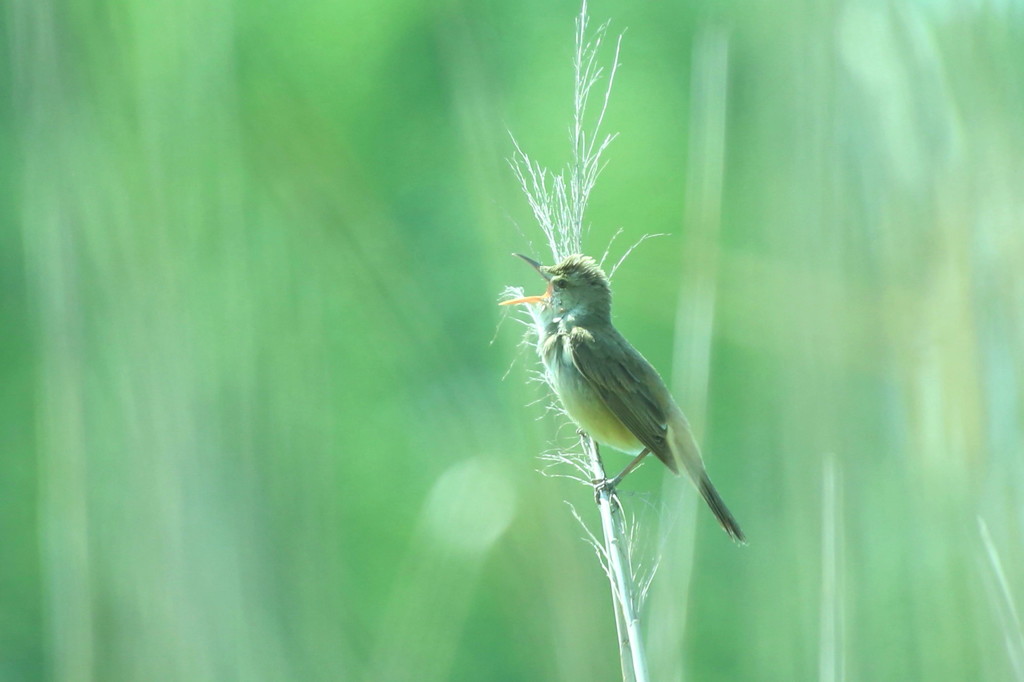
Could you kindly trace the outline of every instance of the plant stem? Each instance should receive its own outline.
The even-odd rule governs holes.
[[[606,569],[611,584],[618,632],[623,675],[623,679],[638,682],[649,682],[649,677],[639,618],[636,607],[638,601],[634,595],[635,587],[630,568],[628,546],[625,542],[621,524],[617,521],[616,508],[620,505],[612,489],[598,488],[596,498],[603,532]],[[581,433],[581,440],[594,480],[606,480],[607,476],[595,442],[587,435]],[[621,509],[617,517],[621,519]]]

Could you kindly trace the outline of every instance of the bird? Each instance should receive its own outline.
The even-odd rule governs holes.
[[[545,294],[502,301],[501,305],[531,304],[538,333],[537,350],[552,386],[569,417],[595,441],[636,456],[617,477],[599,483],[612,490],[652,452],[675,474],[684,469],[726,533],[741,545],[746,542],[745,535],[708,476],[701,453],[685,415],[679,407],[655,368],[619,333],[612,322],[610,280],[594,258],[580,254],[569,255],[553,266],[546,266],[522,254],[512,254],[532,265],[548,282]]]

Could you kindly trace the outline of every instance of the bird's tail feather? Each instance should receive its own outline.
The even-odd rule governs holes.
[[[715,488],[705,473],[698,484],[699,491],[724,530],[736,541],[742,544],[746,544],[746,538],[739,525]]]
[[[669,442],[673,453],[688,473],[703,498],[724,530],[736,541],[745,544],[746,540],[740,527],[707,475],[698,445],[693,437],[689,424],[682,412],[677,409],[670,422],[668,429]]]

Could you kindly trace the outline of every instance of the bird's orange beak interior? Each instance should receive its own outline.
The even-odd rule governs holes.
[[[549,284],[547,291],[541,295],[529,296],[500,302],[499,305],[509,305],[529,303],[531,304],[540,303],[548,299],[551,294],[551,285]]]
[[[537,295],[535,296],[529,296],[500,302],[499,305],[508,305],[530,303],[539,303],[546,299],[546,295]]]

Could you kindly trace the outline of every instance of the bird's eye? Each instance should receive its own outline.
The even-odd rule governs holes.
[[[567,281],[561,278],[553,279],[553,284],[555,288],[560,289],[564,289],[567,285]]]

